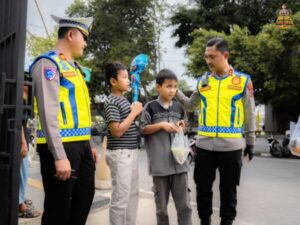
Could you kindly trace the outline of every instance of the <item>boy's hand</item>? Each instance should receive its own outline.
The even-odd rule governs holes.
[[[180,131],[180,127],[173,123],[165,122],[163,122],[162,127],[165,131],[169,133],[178,132]]]
[[[133,112],[135,116],[137,116],[142,112],[143,108],[142,103],[140,102],[136,102],[132,103],[130,107],[131,111],[132,114]]]
[[[177,126],[182,128],[184,131],[186,128],[186,124],[184,120],[181,120],[176,123]]]

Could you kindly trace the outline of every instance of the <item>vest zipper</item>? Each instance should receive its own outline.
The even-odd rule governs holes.
[[[219,80],[218,94],[217,103],[217,122],[216,133],[216,137],[218,137],[218,132],[219,128],[218,130],[219,126],[219,104],[220,92],[221,80]]]

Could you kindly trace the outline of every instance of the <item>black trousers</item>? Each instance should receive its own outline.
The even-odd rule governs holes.
[[[93,159],[90,146],[89,141],[79,141],[77,142],[69,142],[63,144],[72,169],[72,177],[66,181],[62,181],[54,177],[55,171],[54,159],[47,146],[47,144],[39,144],[37,148],[40,157],[41,171],[45,193],[44,206],[44,210],[42,218],[42,225],[84,225],[86,221],[93,200],[95,189],[95,163]]]
[[[237,191],[236,186],[239,185],[240,175],[242,164],[242,150],[238,150],[226,152],[219,152],[204,150],[197,147],[197,153],[195,161],[194,179],[196,184],[197,196],[197,204],[198,212],[200,219],[204,220],[210,217],[212,213],[212,203],[213,193],[212,188],[216,175],[216,169],[218,168],[220,176],[220,186],[219,186],[221,202],[220,211],[220,217],[225,220],[234,220],[236,216],[237,195]]]

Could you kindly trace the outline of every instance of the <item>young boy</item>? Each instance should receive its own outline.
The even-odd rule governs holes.
[[[105,69],[106,80],[111,89],[111,94],[105,102],[105,118],[108,128],[107,154],[106,159],[111,171],[112,181],[112,193],[109,212],[110,218],[110,225],[135,225],[138,202],[138,157],[137,128],[134,121],[137,116],[142,112],[142,105],[139,101],[130,105],[129,101],[123,96],[124,92],[128,91],[130,84],[127,71],[125,66],[119,62],[108,63]]]
[[[172,100],[176,93],[177,89],[177,77],[173,72],[167,69],[163,69],[159,73],[156,80],[156,88],[159,95],[158,99],[150,102],[145,105],[142,115],[141,122],[141,130],[145,138],[145,144],[147,152],[149,165],[149,172],[153,177],[153,190],[155,199],[156,207],[157,225],[169,225],[169,221],[167,207],[170,191],[172,195],[176,206],[179,225],[192,225],[191,216],[192,212],[188,187],[188,165],[187,161],[181,165],[175,161],[171,152],[171,144],[176,132],[178,132],[182,123],[184,127],[185,112],[179,103]]]

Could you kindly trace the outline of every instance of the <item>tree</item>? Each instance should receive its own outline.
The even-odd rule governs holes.
[[[293,16],[294,25],[289,30],[285,31],[278,28],[273,24],[268,24],[262,27],[262,31],[255,35],[251,35],[249,30],[238,26],[234,26],[231,34],[227,35],[223,32],[219,32],[211,30],[199,29],[194,31],[192,35],[194,40],[187,51],[190,60],[188,64],[188,68],[189,74],[196,77],[204,73],[207,69],[203,56],[206,43],[211,37],[222,37],[228,41],[230,49],[230,62],[234,68],[251,74],[252,79],[254,83],[256,100],[261,103],[271,103],[276,113],[281,114],[285,122],[279,121],[279,128],[282,132],[286,128],[289,120],[296,120],[300,112],[300,54],[300,11]]]
[[[150,69],[141,76],[142,86],[147,96],[148,91],[146,87],[154,78],[153,74],[156,68],[155,61],[157,54],[158,44],[156,41],[157,34],[155,27],[156,14],[157,6],[160,6],[156,0],[133,0],[129,1],[119,0],[94,0],[86,7],[82,1],[77,1],[74,5],[69,8],[68,13],[71,16],[78,15],[94,17],[93,30],[89,39],[89,45],[87,49],[87,53],[90,57],[89,63],[93,70],[93,75],[91,89],[92,93],[98,93],[102,91],[104,77],[103,73],[105,65],[111,61],[118,60],[129,66],[130,62],[137,54],[142,53],[148,54],[151,59]]]
[[[26,46],[28,49],[30,56],[34,58],[41,54],[42,53],[49,51],[51,49],[53,49],[57,41],[57,32],[55,32],[50,34],[49,33],[49,37],[41,37],[34,35],[30,33],[28,34],[27,39]]]
[[[91,96],[108,91],[104,84],[104,68],[107,63],[113,61],[120,61],[129,67],[130,63],[135,56],[140,53],[144,53],[150,56],[150,62],[149,69],[141,75],[142,85],[146,96],[149,93],[146,87],[154,78],[154,74],[156,70],[156,61],[158,54],[159,42],[157,37],[160,31],[157,25],[160,21],[158,17],[162,11],[164,6],[159,0],[133,0],[129,1],[121,0],[95,0],[91,1],[87,4],[82,0],[75,0],[66,12],[68,16],[81,17],[92,16],[94,19],[92,31],[88,39],[88,45],[83,58],[82,64],[91,68],[93,72],[90,87]],[[28,43],[30,55],[33,57],[53,47],[48,45],[44,48],[43,43],[51,43],[55,41],[30,35]]]
[[[184,91],[190,91],[191,89],[190,85],[189,85],[185,79],[181,79],[179,80],[178,81],[178,85],[177,85],[179,90]]]
[[[194,0],[195,4],[195,7],[191,8],[184,6],[179,7],[175,12],[171,19],[171,24],[176,27],[173,33],[173,36],[177,36],[179,40],[177,41],[176,46],[180,47],[191,44],[193,39],[191,35],[194,29],[202,28],[205,29],[212,29],[221,32],[225,32],[225,34],[230,34],[233,25],[235,24],[241,27],[247,27],[250,33],[254,35],[260,32],[262,26],[268,23],[275,21],[277,12],[283,3],[287,4],[290,9],[295,12],[300,10],[300,2],[291,0],[278,1],[264,0],[253,0],[243,1],[235,0],[231,1],[227,0]]]

